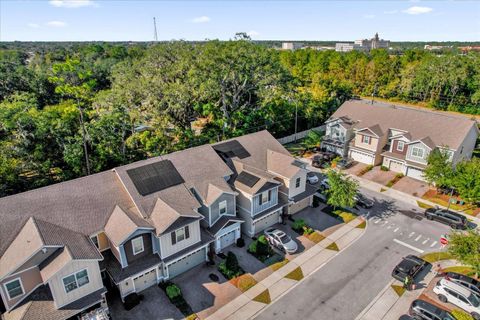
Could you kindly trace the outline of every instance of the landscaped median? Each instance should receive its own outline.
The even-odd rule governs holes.
[[[260,282],[253,284],[253,286],[247,285],[245,291],[241,289],[243,293],[208,317],[207,319],[212,319],[219,320],[229,318],[247,319],[252,317],[259,312],[269,304],[273,302],[311,274],[315,272],[340,252],[356,240],[363,234],[366,223],[364,219],[360,217],[356,217],[351,220],[326,237],[320,234],[317,235],[319,241],[309,249],[303,252],[291,260],[284,260],[271,264],[269,268],[274,271]],[[259,237],[255,245],[250,248],[254,251],[258,250],[258,245],[260,241],[260,259],[269,259],[264,255],[262,239]],[[249,274],[245,274],[230,280],[237,288],[242,277],[247,277]],[[315,234],[317,232],[311,232],[309,235]]]

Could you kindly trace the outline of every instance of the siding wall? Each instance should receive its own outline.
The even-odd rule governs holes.
[[[15,305],[19,301],[27,295],[40,284],[43,283],[39,269],[37,267],[29,269],[15,275],[6,278],[0,282],[0,290],[2,290],[2,295],[5,299],[4,303],[7,309],[8,309]],[[8,295],[4,285],[10,281],[17,278],[21,278],[22,285],[24,290],[24,294],[14,298],[12,300],[8,300]]]
[[[305,170],[300,170],[299,172],[288,181],[287,187],[289,191],[289,198],[291,198],[303,192],[305,192],[306,187],[306,183],[307,171]],[[300,184],[299,188],[296,188],[296,179],[300,177]]]
[[[189,238],[182,241],[178,242],[174,245],[172,245],[171,237],[171,233],[164,234],[160,236],[160,246],[161,258],[165,258],[188,247],[201,241],[200,230],[200,225],[199,220],[189,224]]]
[[[402,140],[395,139],[397,140],[393,140],[392,145],[392,151],[393,153],[406,155],[408,147],[404,141],[404,146],[403,151],[399,151],[397,148],[398,146],[398,142]]]
[[[362,142],[362,138],[364,135],[360,133],[357,133],[355,137],[355,146],[369,150],[376,151],[377,151],[378,147],[379,139],[371,136],[370,137],[371,140],[369,144]]]
[[[227,210],[225,215],[228,215],[235,216],[236,211],[235,204],[235,195],[231,194],[223,193],[216,201],[212,203],[210,213],[211,211],[210,226],[212,225],[220,218],[219,203],[226,200],[227,202]]]
[[[242,209],[249,212],[250,214],[251,208],[251,199],[245,194],[241,191],[239,191],[239,195],[237,196],[236,201],[237,206],[240,210],[241,207]]]
[[[145,233],[131,237],[129,240],[124,243],[124,247],[127,263],[131,263],[144,257],[152,254],[153,253],[152,249],[152,245],[151,234],[150,232],[146,233]],[[143,239],[144,251],[136,255],[133,254],[132,240],[138,238],[138,237],[142,237]]]
[[[427,164],[427,161],[430,150],[422,143],[418,142],[419,143],[412,144],[408,146],[407,155],[406,154],[406,159],[424,164]],[[418,148],[423,149],[423,157],[417,157],[412,155],[413,149],[414,147]]]
[[[463,159],[471,159],[473,150],[474,150],[476,143],[476,142],[478,135],[477,131],[473,125],[459,148],[455,153],[453,159],[453,164],[457,163]],[[463,145],[463,150],[461,154],[459,153]]]
[[[81,298],[93,292],[102,288],[103,286],[98,263],[96,260],[74,260],[68,264],[59,272],[53,277],[48,282],[54,298],[57,309],[58,308]],[[82,270],[87,269],[89,279],[89,283],[67,293],[65,291],[62,278]]]
[[[116,248],[114,244],[109,241],[108,240],[110,248],[113,255],[115,256],[119,263],[121,263],[121,258],[120,254],[119,249]]]
[[[108,238],[104,232],[100,232],[97,236],[98,240],[99,248],[100,251],[110,248],[110,244]]]
[[[261,205],[259,203],[259,198],[261,197],[261,193],[254,196],[252,200],[253,202],[253,216],[265,210],[278,204],[278,187],[276,187],[272,189],[271,197],[270,201],[266,202]]]

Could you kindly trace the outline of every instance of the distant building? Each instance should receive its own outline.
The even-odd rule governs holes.
[[[468,53],[470,51],[480,51],[480,46],[466,46],[462,47],[457,48],[464,54]]]
[[[378,33],[376,33],[373,39],[369,39],[355,40],[354,42],[340,43],[336,43],[336,52],[348,52],[353,50],[368,51],[374,49],[388,49],[390,45],[390,40],[379,39]]]
[[[436,50],[451,49],[452,47],[453,46],[448,46],[432,45],[425,45],[424,48],[424,50],[434,51]]]
[[[282,45],[282,49],[285,50],[295,50],[300,49],[304,46],[303,45],[302,43],[294,42],[283,42]]]

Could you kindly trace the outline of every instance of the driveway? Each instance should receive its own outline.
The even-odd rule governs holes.
[[[111,313],[112,319],[119,320],[144,319],[156,319],[160,320],[171,319],[183,319],[184,317],[182,313],[172,304],[170,302],[164,291],[157,286],[153,286],[141,292],[144,297],[140,304],[129,311],[125,311],[118,292],[112,292],[111,298],[108,299],[109,308]],[[185,290],[182,290],[185,295]]]
[[[185,273],[172,279],[172,282],[181,288],[184,297],[199,318],[204,319],[230,301],[241,295],[241,291],[230,283],[217,269],[218,263],[214,266],[208,266],[205,264],[201,264]],[[210,274],[214,274],[219,277],[219,281],[212,281],[209,277]]]
[[[398,181],[398,182],[394,184],[392,188],[408,194],[412,195],[416,197],[421,197],[429,190],[429,186],[427,182],[422,181],[409,177],[403,177],[403,178]]]
[[[310,207],[307,208],[298,213],[293,216],[294,219],[304,219],[307,224],[314,229],[319,231],[323,233],[324,235],[329,233],[342,226],[342,222],[341,221],[321,211],[326,206],[324,203],[320,203],[320,206],[316,208]]]
[[[283,225],[284,224],[277,224],[272,227],[277,228],[283,231],[288,235],[294,240],[296,241],[298,246],[298,250],[293,254],[286,254],[275,248],[275,251],[283,256],[289,260],[291,260],[302,253],[306,250],[310,249],[315,243],[304,236],[297,233],[291,227],[293,222],[287,219],[287,224]]]
[[[393,179],[397,173],[392,171],[381,171],[380,166],[376,166],[371,170],[366,173],[362,176],[364,178],[378,183],[383,185],[387,185],[387,183]]]
[[[348,174],[357,175],[364,169],[369,165],[363,163],[357,162],[355,162],[351,167],[344,170],[342,171]]]

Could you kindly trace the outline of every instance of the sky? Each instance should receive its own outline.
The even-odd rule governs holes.
[[[238,32],[246,32],[255,40],[330,40],[349,41],[372,37],[377,31],[382,38],[394,41],[480,41],[480,1],[420,1],[416,0],[366,1],[287,1],[242,1],[238,0],[186,1],[124,0],[120,1],[100,0],[0,0],[0,41],[152,41],[154,37],[153,17],[156,17],[159,40],[183,39],[187,40],[230,39]]]

